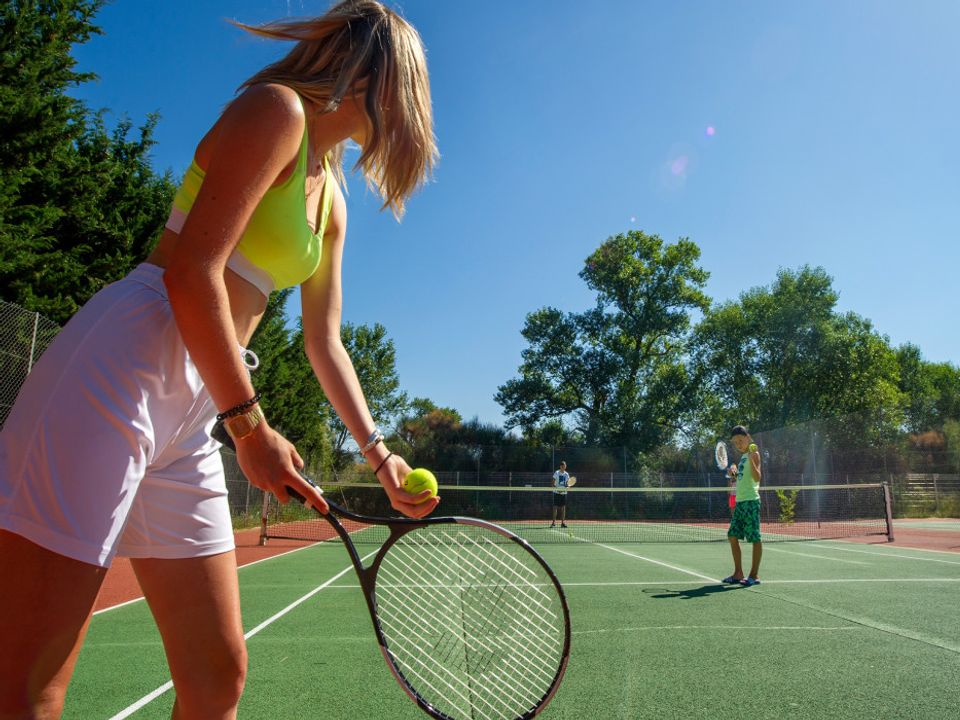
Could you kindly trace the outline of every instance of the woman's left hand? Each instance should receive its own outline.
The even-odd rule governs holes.
[[[406,516],[412,518],[422,518],[434,511],[440,502],[440,497],[429,497],[429,489],[417,494],[412,494],[403,489],[403,479],[412,471],[405,460],[398,455],[392,454],[382,466],[377,477],[388,496],[392,507]]]

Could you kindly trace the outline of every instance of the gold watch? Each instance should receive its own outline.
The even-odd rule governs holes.
[[[258,404],[242,414],[226,418],[222,422],[225,429],[232,439],[236,441],[243,438],[252,433],[258,425],[266,420],[265,416]]]

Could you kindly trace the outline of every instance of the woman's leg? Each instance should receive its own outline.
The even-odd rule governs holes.
[[[60,717],[67,688],[106,569],[59,555],[9,531],[0,530],[0,642],[0,719],[35,718],[39,720],[52,720]]]
[[[211,720],[235,718],[246,675],[247,656],[241,620],[235,553],[231,551],[205,557],[184,559],[132,559],[132,564],[161,633],[177,697],[173,714],[174,720]]]

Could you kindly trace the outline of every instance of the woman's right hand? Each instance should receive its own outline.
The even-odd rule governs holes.
[[[237,459],[241,469],[252,485],[275,495],[281,504],[286,504],[291,498],[286,488],[293,489],[303,497],[306,505],[326,514],[329,509],[320,491],[303,477],[299,471],[304,467],[304,463],[293,444],[271,428],[263,421],[249,434],[235,441]]]

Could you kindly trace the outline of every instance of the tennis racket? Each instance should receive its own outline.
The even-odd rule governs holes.
[[[577,478],[574,476],[570,476],[567,483],[567,487],[573,487],[577,482]]]
[[[429,716],[443,720],[517,720],[536,717],[552,699],[566,670],[570,647],[570,619],[564,591],[550,567],[527,542],[504,528],[482,520],[462,517],[441,517],[421,519],[369,517],[353,513],[327,500],[331,512],[322,516],[340,537],[357,574],[384,659],[401,688]],[[340,519],[363,524],[384,526],[390,534],[366,568]],[[287,492],[302,503],[305,499],[289,486]]]
[[[722,440],[717,442],[715,449],[715,461],[718,468],[725,471],[729,468],[728,455],[726,444]]]

